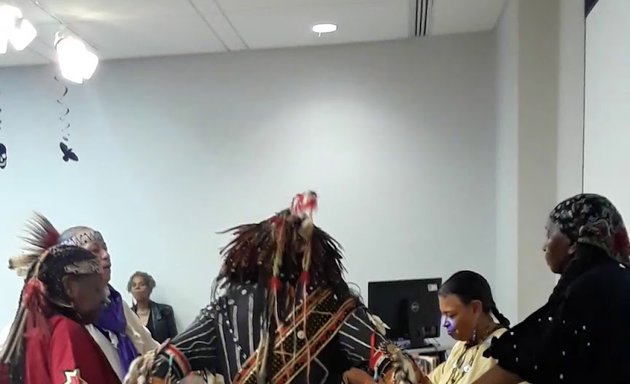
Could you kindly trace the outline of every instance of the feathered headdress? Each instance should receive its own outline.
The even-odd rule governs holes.
[[[49,254],[48,250],[58,243],[59,233],[46,217],[36,212],[34,217],[27,225],[27,236],[22,237],[28,245],[23,254],[10,259],[9,268],[16,271],[19,276],[27,277],[22,292],[18,311],[5,345],[0,355],[0,363],[9,365],[14,364],[22,352],[24,336],[38,333],[44,337],[47,337],[45,314],[47,304],[45,287],[39,278],[39,269],[43,262]]]
[[[28,272],[34,265],[47,249],[57,244],[60,238],[60,234],[48,219],[41,214],[35,213],[33,218],[27,224],[26,231],[27,235],[21,238],[27,243],[27,247],[23,250],[23,254],[9,259],[9,268],[16,271],[19,277],[26,277]]]
[[[260,341],[258,365],[257,370],[259,383],[267,383],[267,368],[271,345],[273,345],[274,329],[281,325],[281,317],[279,313],[279,298],[282,288],[288,285],[290,289],[299,292],[303,302],[307,299],[309,285],[332,287],[347,287],[343,279],[344,268],[341,262],[341,246],[326,232],[314,225],[313,214],[318,206],[317,195],[313,190],[294,196],[289,208],[260,223],[237,226],[225,232],[234,232],[235,237],[222,251],[225,261],[218,279],[228,283],[257,281],[259,285],[266,288],[267,296],[266,314]]]

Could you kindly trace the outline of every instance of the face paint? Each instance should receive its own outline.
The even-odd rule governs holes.
[[[449,335],[455,334],[456,330],[456,323],[455,319],[447,316],[443,316],[443,326],[446,330]]]

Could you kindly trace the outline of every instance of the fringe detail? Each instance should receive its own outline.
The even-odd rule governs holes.
[[[259,223],[242,225],[231,228],[221,233],[233,233],[234,237],[221,251],[224,262],[217,280],[219,289],[228,284],[244,284],[255,281],[267,289],[265,301],[266,305],[258,350],[258,359],[256,367],[258,384],[267,384],[270,378],[269,366],[273,349],[275,333],[284,323],[280,307],[286,309],[291,304],[295,310],[298,295],[306,303],[310,286],[327,287],[343,298],[349,293],[349,289],[343,278],[345,270],[342,264],[342,246],[324,231],[314,225],[311,214],[317,209],[317,196],[313,191],[295,196],[290,207]],[[307,381],[310,374],[310,354],[307,369]],[[306,318],[301,328],[306,333]],[[293,345],[294,353],[298,346]],[[285,295],[282,301],[281,293]],[[306,342],[308,347],[309,342],[307,337]]]
[[[152,350],[135,359],[130,366],[129,370],[123,381],[124,383],[135,384],[147,384],[151,382],[151,377],[153,366],[157,356],[157,350]],[[172,380],[168,374],[164,381],[165,384],[170,384]]]
[[[9,365],[15,364],[23,351],[23,344],[25,337],[35,337],[40,339],[43,343],[47,343],[50,336],[46,319],[45,313],[47,309],[47,303],[45,295],[45,287],[37,277],[33,277],[25,286],[22,292],[22,301],[6,341],[5,347],[0,354],[0,362]]]

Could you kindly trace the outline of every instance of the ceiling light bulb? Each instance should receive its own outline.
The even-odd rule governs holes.
[[[19,8],[7,5],[0,5],[0,54],[3,54],[7,52],[8,46],[9,41],[14,31],[16,24],[17,20],[22,17],[22,13]]]
[[[330,33],[337,31],[337,25],[327,23],[329,24],[317,24],[312,27],[312,31],[321,35],[321,34]]]
[[[90,79],[94,73],[98,65],[99,61],[98,56],[92,52],[91,52],[86,49],[82,57],[82,75],[85,80]]]
[[[14,6],[9,5],[5,4],[1,4],[0,7],[0,18],[5,17],[11,18],[15,20],[23,17],[23,15],[20,9]]]
[[[94,53],[90,52],[82,41],[72,36],[62,37],[58,34],[56,37],[55,49],[56,48],[61,73],[64,78],[75,83],[81,84],[87,79],[91,78],[98,65],[99,59]]]
[[[18,20],[18,24],[11,34],[10,40],[11,44],[15,50],[20,51],[24,50],[35,38],[37,36],[37,32],[35,28],[29,21],[25,19]]]
[[[0,54],[6,54],[8,49],[9,37],[5,35],[1,34],[0,35]]]

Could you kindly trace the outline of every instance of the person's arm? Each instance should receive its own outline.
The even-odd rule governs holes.
[[[205,307],[195,321],[185,330],[173,338],[171,342],[161,348],[155,362],[152,375],[156,378],[166,378],[169,371],[169,361],[172,357],[173,365],[171,371],[171,379],[181,380],[192,371],[207,371],[220,373],[218,364],[217,349],[219,343],[216,319],[216,315],[211,307]]]
[[[517,384],[523,381],[520,377],[514,374],[509,372],[497,365],[494,366],[488,370],[488,371],[475,381],[474,380],[473,384]]]
[[[364,371],[355,368],[351,368],[351,369],[345,372],[343,376],[343,382],[346,384],[375,384],[373,377]]]
[[[377,354],[379,345],[386,341],[383,335],[376,330],[375,326],[369,318],[367,310],[363,307],[359,307],[349,316],[340,328],[338,334],[338,342],[341,350],[346,356],[351,366],[364,371],[371,369],[376,369],[378,374],[382,374],[389,367],[390,363],[383,354]],[[370,358],[373,358],[372,366],[370,366]]]
[[[566,383],[598,381],[597,372],[590,369],[590,364],[597,356],[591,356],[592,344],[596,338],[595,333],[603,329],[607,332],[610,325],[602,324],[603,313],[610,313],[609,302],[600,299],[607,296],[596,292],[599,284],[605,286],[606,282],[598,283],[588,276],[572,285],[560,302],[549,304],[537,311],[522,323],[516,326],[492,344],[490,355],[496,359],[503,372],[497,368],[489,375],[476,383],[480,384],[500,382],[496,380],[507,377],[506,371],[512,373],[512,383],[516,375],[526,382],[554,382],[559,379]]]
[[[422,374],[411,358],[407,358],[404,363],[404,367],[397,365],[395,367],[391,360],[378,347],[389,342],[376,328],[376,326],[372,321],[369,313],[365,307],[360,306],[350,315],[339,329],[338,338],[338,342],[341,350],[346,356],[352,367],[371,373],[375,372],[378,377],[384,378],[386,382],[393,382],[394,378],[392,374],[395,370],[404,369],[409,370],[413,368],[413,374],[417,379],[419,383],[429,383],[425,375]]]

